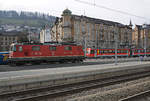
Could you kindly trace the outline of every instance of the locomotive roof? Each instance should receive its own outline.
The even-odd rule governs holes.
[[[78,45],[76,43],[72,42],[47,42],[45,43],[14,43],[12,44],[19,45]]]

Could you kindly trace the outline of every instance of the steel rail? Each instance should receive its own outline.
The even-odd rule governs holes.
[[[145,91],[135,94],[131,96],[129,96],[118,101],[137,101],[137,99],[144,98],[146,96],[150,96],[150,90],[146,90],[148,91]]]
[[[107,86],[114,84],[118,84],[119,83],[133,80],[145,77],[150,76],[150,71],[143,71],[141,72],[131,73],[129,74],[117,76],[96,80],[81,82],[72,84],[68,84],[53,86],[47,87],[43,87],[35,89],[32,89],[20,91],[6,93],[0,94],[0,100],[3,99],[13,99],[10,101],[33,101],[41,99],[49,98],[53,98],[61,96],[65,96],[67,94],[77,93],[82,91],[85,90],[97,88]]]

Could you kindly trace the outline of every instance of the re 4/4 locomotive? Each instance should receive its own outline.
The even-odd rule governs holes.
[[[90,58],[101,57],[99,58],[108,57],[114,57],[115,55],[115,49],[97,49],[87,48],[86,53],[86,57]],[[117,56],[122,57],[128,56],[129,57],[142,56],[146,56],[144,55],[149,56],[150,56],[150,49],[145,49],[147,50],[143,49],[117,49]]]
[[[21,65],[27,63],[40,64],[38,63],[49,62],[80,62],[84,60],[84,53],[81,45],[77,45],[73,43],[13,43],[10,48],[10,52],[8,61],[10,65]]]

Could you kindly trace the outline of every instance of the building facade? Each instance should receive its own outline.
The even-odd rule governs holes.
[[[11,43],[19,41],[18,40],[18,36],[16,35],[8,35],[2,34],[4,35],[0,35],[0,51],[9,51],[9,46],[10,48]]]
[[[52,41],[51,37],[52,39],[51,34],[51,28],[46,28],[42,30],[41,29],[40,36],[40,43],[48,42]]]
[[[150,25],[142,24],[144,25],[136,25],[133,31],[132,38],[133,43],[136,48],[150,48]]]
[[[87,47],[92,48],[115,48],[115,45],[117,41],[117,44],[118,48],[128,48],[132,46],[132,24],[128,25],[124,25],[120,23],[104,20],[100,19],[92,18],[85,16],[83,16],[73,15],[71,11],[67,9],[63,11],[62,17],[56,20],[55,25],[52,29],[53,39],[56,39],[56,41],[75,41],[75,42],[84,46],[86,45]]]

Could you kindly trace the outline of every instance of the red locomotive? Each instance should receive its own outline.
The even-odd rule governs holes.
[[[61,62],[79,62],[83,61],[84,57],[84,53],[81,45],[77,45],[73,43],[69,44],[69,43],[37,43],[38,44],[32,43],[15,43],[11,45],[10,50],[9,58],[8,60],[10,65],[14,64],[19,65],[21,65],[25,63],[33,63],[37,64],[43,62],[56,62],[54,61]]]

